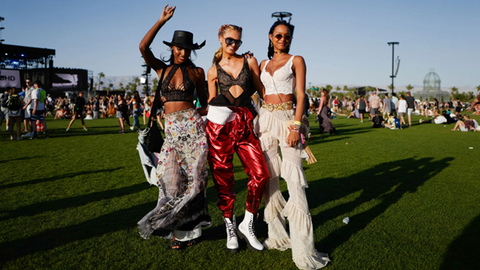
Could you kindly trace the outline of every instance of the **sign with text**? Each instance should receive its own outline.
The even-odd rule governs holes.
[[[21,84],[20,71],[18,70],[13,70],[1,69],[0,76],[0,88],[9,88],[14,87],[18,89],[21,88]]]

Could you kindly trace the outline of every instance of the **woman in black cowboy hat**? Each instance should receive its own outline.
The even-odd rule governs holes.
[[[190,59],[191,52],[205,46],[205,41],[201,44],[193,43],[193,34],[186,31],[175,31],[171,42],[163,42],[172,49],[170,58],[165,62],[155,57],[149,48],[153,40],[160,29],[174,14],[175,8],[166,5],[159,19],[141,41],[139,48],[147,65],[157,71],[160,81],[156,91],[161,91],[159,96],[165,108],[165,140],[160,153],[155,153],[158,160],[156,172],[159,195],[157,206],[138,222],[140,235],[146,240],[155,230],[155,234],[167,238],[173,237],[171,249],[181,249],[195,244],[202,233],[202,227],[211,225],[211,220],[207,208],[206,198],[207,176],[207,162],[208,148],[204,123],[193,103],[195,89],[202,105],[206,106],[206,96],[204,90],[205,77],[204,70],[195,66]]]

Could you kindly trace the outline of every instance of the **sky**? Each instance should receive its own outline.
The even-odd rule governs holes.
[[[168,47],[161,41],[171,41],[174,30],[186,30],[194,33],[194,42],[200,43],[206,39],[206,45],[193,56],[194,63],[206,70],[210,67],[214,52],[219,48],[218,29],[223,24],[236,24],[243,28],[243,43],[238,52],[252,51],[259,62],[267,58],[268,30],[276,19],[271,17],[272,12],[286,11],[292,13],[291,22],[295,27],[290,54],[303,56],[307,65],[307,87],[329,85],[337,86],[367,85],[385,87],[391,84],[392,64],[392,47],[386,43],[395,41],[400,43],[394,47],[394,58],[400,57],[400,68],[394,82],[396,89],[401,91],[408,84],[414,85],[414,90],[421,90],[425,76],[433,69],[442,80],[442,89],[446,90],[454,86],[463,91],[476,91],[476,86],[480,85],[480,55],[478,51],[480,40],[478,29],[480,25],[480,1],[464,0],[414,0],[393,1],[389,0],[338,0],[285,1],[245,0],[236,2],[211,0],[199,1],[187,0],[172,2],[141,0],[134,1],[120,0],[41,0],[0,0],[0,16],[6,19],[0,24],[5,28],[0,34],[6,44],[55,49],[54,66],[91,70],[97,81],[100,71],[107,76],[142,76],[144,63],[138,48],[141,39],[159,18],[165,4],[177,6],[174,16],[159,32],[151,47],[156,56],[169,56]]]

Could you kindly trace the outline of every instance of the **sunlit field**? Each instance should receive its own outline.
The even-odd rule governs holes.
[[[146,241],[138,235],[136,224],[146,213],[155,207],[158,190],[146,182],[136,147],[138,134],[127,129],[127,134],[120,134],[117,119],[111,118],[86,121],[89,131],[84,131],[77,120],[69,133],[65,131],[69,120],[54,120],[49,116],[50,139],[10,141],[3,122],[0,135],[0,269],[296,269],[289,250],[284,252],[273,250],[254,252],[247,249],[243,242],[241,252],[230,254],[225,247],[226,232],[221,214],[216,205],[216,191],[210,177],[207,191],[209,210],[214,224],[203,231],[202,242],[181,251],[170,250],[170,241],[154,236]],[[454,125],[419,124],[419,116],[413,116],[413,126],[402,130],[373,129],[368,121],[340,117],[332,121],[337,128],[337,134],[318,134],[318,125],[310,115],[312,136],[308,143],[318,162],[304,167],[309,186],[307,194],[314,227],[316,248],[320,251],[328,253],[332,261],[325,269],[477,269],[480,256],[480,132],[451,131]],[[236,158],[235,174],[237,199],[235,213],[239,221],[243,220],[248,179],[240,163]],[[261,241],[267,236],[267,227],[263,220],[263,206],[255,229]],[[289,197],[283,180],[281,186],[284,196]],[[351,220],[347,225],[342,220],[347,217]],[[480,122],[480,116],[473,117]]]

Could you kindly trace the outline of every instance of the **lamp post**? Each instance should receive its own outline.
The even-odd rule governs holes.
[[[389,47],[391,44],[392,46],[392,75],[390,76],[392,79],[392,95],[394,92],[394,78],[396,77],[394,71],[395,73],[394,68],[394,47],[395,45],[399,45],[399,42],[388,42]]]

